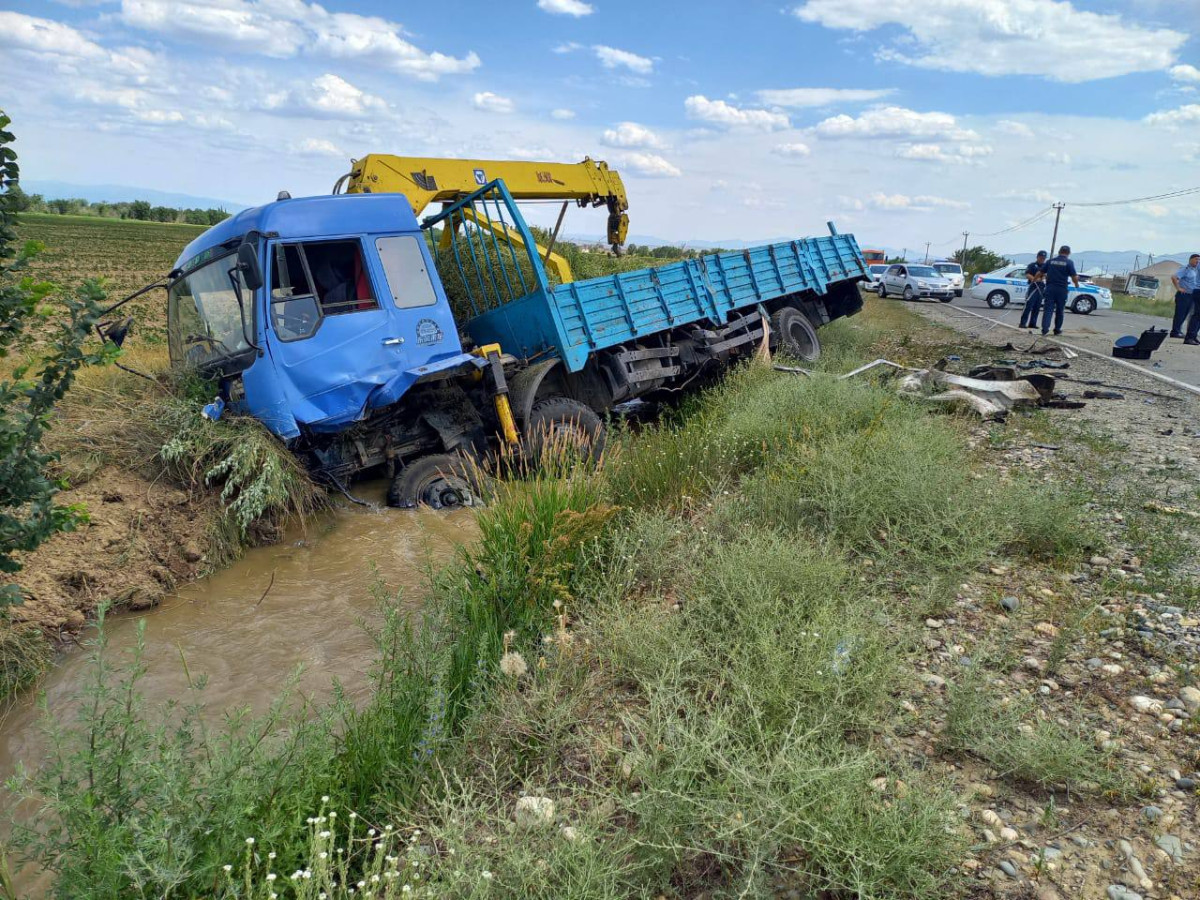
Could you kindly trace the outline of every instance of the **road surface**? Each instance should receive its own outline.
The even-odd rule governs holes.
[[[1131,313],[1109,309],[1096,311],[1086,316],[1067,311],[1065,315],[1062,341],[1109,355],[1114,339],[1123,335],[1138,335],[1149,327],[1169,328],[1171,323],[1167,318]],[[1195,386],[1200,386],[1200,347],[1183,345],[1180,340],[1168,338],[1159,350],[1147,361],[1132,361],[1137,365]],[[998,311],[991,310],[984,301],[963,296],[949,304],[933,303],[928,305],[941,307],[947,314],[955,308],[964,308],[1007,325],[1018,326],[1023,306],[1013,305]],[[1020,337],[1019,333],[1001,329],[1016,338]],[[978,320],[973,320],[982,328],[989,327]]]

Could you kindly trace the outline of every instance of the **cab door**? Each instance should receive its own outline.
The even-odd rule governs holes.
[[[1006,280],[1010,286],[1010,291],[1014,300],[1025,300],[1028,292],[1028,283],[1025,277],[1025,270],[1022,268],[1017,268],[1006,273]]]
[[[268,246],[266,341],[294,419],[317,430],[335,429],[360,418],[371,392],[395,373],[402,363],[397,352],[399,335],[389,305],[380,300],[381,292],[369,268],[360,237],[274,242]]]

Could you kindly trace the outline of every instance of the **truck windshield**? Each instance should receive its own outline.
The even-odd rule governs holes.
[[[253,349],[247,339],[253,328],[253,299],[235,265],[235,254],[227,254],[193,270],[170,285],[168,299],[168,326],[170,355],[173,364],[191,367],[209,367],[231,361]],[[245,323],[232,278],[238,279],[247,318]]]

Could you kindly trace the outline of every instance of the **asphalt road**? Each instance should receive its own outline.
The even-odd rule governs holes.
[[[1114,339],[1123,335],[1137,335],[1151,327],[1170,329],[1170,320],[1162,317],[1144,315],[1108,309],[1096,311],[1086,316],[1067,311],[1065,315],[1062,341],[1109,355]],[[1200,386],[1200,347],[1184,346],[1180,340],[1168,338],[1159,350],[1147,361],[1134,361],[1135,364],[1193,385]],[[937,304],[947,311],[956,307],[967,309],[1007,325],[1018,326],[1023,306],[1013,305],[999,311],[992,311],[984,301],[964,297],[957,298],[949,304]],[[1020,334],[1002,329],[1017,339]],[[979,322],[982,328],[989,327]]]

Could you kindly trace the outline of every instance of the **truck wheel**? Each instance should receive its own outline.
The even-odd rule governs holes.
[[[988,294],[986,298],[986,303],[991,309],[998,310],[1007,307],[1010,301],[1009,295],[1005,291],[996,290]]]
[[[778,342],[779,349],[788,356],[812,362],[820,358],[820,343],[815,330],[806,315],[793,306],[784,306],[772,314],[770,322],[772,330]]]
[[[438,510],[446,510],[478,505],[479,501],[476,492],[476,477],[472,466],[463,456],[455,454],[433,454],[416,459],[401,470],[392,481],[387,496],[387,504],[392,507],[410,509],[423,505]]]
[[[597,413],[583,403],[559,395],[537,402],[530,413],[525,430],[525,446],[527,458],[536,465],[542,463],[546,455],[558,456],[565,455],[595,461],[601,457],[605,444],[604,426]]]

